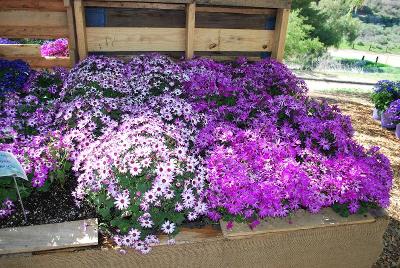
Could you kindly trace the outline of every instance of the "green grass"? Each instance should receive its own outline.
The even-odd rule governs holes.
[[[386,50],[386,48],[382,48],[372,47],[371,50],[369,45],[364,45],[354,44],[354,46],[349,44],[346,42],[342,42],[339,47],[341,49],[352,49],[362,51],[381,53],[387,53],[396,54],[400,54],[400,45],[394,48]]]
[[[357,67],[362,68],[364,72],[369,73],[381,73],[396,74],[400,74],[400,67],[395,67],[388,65],[380,63],[376,63],[371,61],[365,60],[364,61],[356,59],[339,58],[338,60],[343,66],[348,67]]]

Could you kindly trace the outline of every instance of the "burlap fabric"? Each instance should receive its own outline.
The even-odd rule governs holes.
[[[141,255],[133,251],[123,255],[114,250],[99,250],[95,249],[72,252],[59,252],[28,256],[1,257],[0,262],[0,267],[8,268],[55,267],[59,268],[90,267],[220,267],[303,267],[311,268],[332,267],[346,268],[361,267],[372,267],[382,250],[382,238],[389,221],[386,217],[381,217],[376,222],[359,224],[318,228],[312,229],[272,233],[239,239],[229,240],[222,237],[211,238],[205,241],[171,246],[157,246],[149,255]]]

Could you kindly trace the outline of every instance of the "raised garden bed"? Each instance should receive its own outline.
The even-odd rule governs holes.
[[[353,215],[348,218],[337,218],[331,211],[327,210],[320,214],[300,213],[289,219],[274,220],[266,229],[259,226],[259,234],[243,235],[243,231],[249,231],[236,225],[229,233],[209,226],[198,229],[183,228],[176,238],[176,245],[172,246],[166,245],[166,238],[162,238],[159,246],[154,247],[152,253],[148,255],[142,255],[133,250],[129,250],[125,253],[107,248],[94,249],[72,252],[61,252],[55,251],[44,254],[38,254],[34,252],[31,256],[9,256],[0,258],[0,266],[5,267],[126,267],[132,266],[139,267],[153,267],[157,266],[168,267],[371,267],[382,250],[382,236],[388,224],[388,218],[383,215]]]

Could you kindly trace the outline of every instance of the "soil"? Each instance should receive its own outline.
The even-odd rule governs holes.
[[[27,214],[27,223],[24,223],[24,217],[22,209],[19,202],[14,202],[17,211],[13,213],[11,217],[0,221],[0,228],[13,227],[29,225],[35,225],[55,223],[85,219],[93,218],[97,217],[95,210],[89,206],[84,204],[79,209],[75,204],[71,192],[75,189],[77,181],[73,179],[67,179],[65,183],[64,187],[55,184],[51,185],[49,190],[46,192],[33,191],[30,196],[22,200]]]
[[[382,253],[379,257],[374,267],[400,267],[400,140],[396,138],[394,132],[381,128],[380,123],[372,119],[373,106],[369,99],[369,93],[340,93],[342,92],[329,93],[321,91],[312,91],[308,94],[313,98],[326,100],[331,104],[335,104],[341,109],[343,113],[351,117],[352,124],[355,130],[355,140],[366,147],[377,146],[381,147],[381,152],[387,156],[390,160],[394,174],[393,187],[391,193],[391,204],[387,211],[390,217],[390,223],[384,235],[384,249]]]

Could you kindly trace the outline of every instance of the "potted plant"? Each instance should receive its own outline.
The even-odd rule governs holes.
[[[385,113],[390,121],[395,125],[395,131],[396,137],[400,139],[400,99],[397,100],[392,102],[389,107]]]
[[[386,80],[382,80],[375,85],[375,89],[371,96],[372,101],[375,107],[373,113],[373,118],[376,120],[381,120],[382,127],[387,128],[395,128],[394,124],[387,118],[387,114],[383,116],[383,113],[393,101],[400,98],[400,83],[398,82],[390,81]]]

